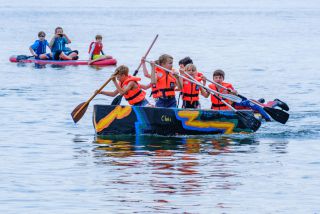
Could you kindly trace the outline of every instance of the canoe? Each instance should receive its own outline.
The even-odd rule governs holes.
[[[182,135],[202,135],[223,134],[246,133],[251,133],[257,130],[253,130],[247,127],[235,112],[231,111],[217,111],[211,110],[189,109],[167,108],[144,107],[105,105],[94,105],[93,118],[93,123],[95,130],[96,136],[102,136],[118,134],[128,134],[132,135],[149,134],[153,134],[169,136]],[[243,112],[254,117],[253,111],[249,110],[240,110]]]
[[[17,63],[33,63],[42,65],[46,64],[59,65],[88,65],[88,60],[43,60],[31,58],[19,60],[17,60],[17,56],[11,56],[9,59],[10,62]],[[91,65],[99,66],[117,65],[117,60],[113,58],[109,59],[106,59],[95,62]]]

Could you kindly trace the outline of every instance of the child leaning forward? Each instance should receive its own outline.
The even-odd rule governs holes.
[[[147,89],[151,86],[146,86],[138,82],[142,79],[137,77],[129,75],[129,68],[124,65],[120,65],[115,71],[115,72],[112,77],[112,80],[117,90],[113,91],[101,91],[100,94],[113,97],[119,94],[123,95],[130,105],[137,106],[145,106],[149,104],[149,102],[145,99],[146,93],[143,89]],[[116,81],[118,80],[119,82]]]

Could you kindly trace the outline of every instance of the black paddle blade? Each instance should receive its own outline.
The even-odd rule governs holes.
[[[276,121],[280,123],[284,124],[288,121],[289,117],[289,114],[286,112],[279,109],[278,109],[267,107],[262,108]]]
[[[76,123],[82,118],[86,111],[88,107],[88,104],[85,102],[84,102],[80,104],[72,111],[71,115],[74,122],[75,123]],[[78,111],[82,108],[82,109],[79,113]]]
[[[254,131],[254,132],[258,130],[261,125],[261,122],[252,115],[252,113],[248,112],[246,112],[236,111],[236,113],[239,117],[239,118],[243,123],[246,127]]]
[[[17,55],[16,58],[17,61],[25,60],[30,58],[34,56],[19,55]]]
[[[112,105],[120,105],[121,101],[123,96],[121,95],[119,95],[115,98],[114,99],[111,104]]]

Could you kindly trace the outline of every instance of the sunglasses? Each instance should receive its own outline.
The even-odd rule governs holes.
[[[41,35],[38,37],[45,37],[45,35]]]

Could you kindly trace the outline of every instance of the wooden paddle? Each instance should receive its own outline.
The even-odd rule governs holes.
[[[111,105],[120,105],[123,95],[119,95],[112,101]],[[156,41],[158,37],[158,34],[157,34],[150,46],[145,55],[144,56],[145,59],[148,55],[151,49]],[[136,76],[139,71],[140,67],[142,66],[142,62],[141,61],[138,67],[135,71],[133,75],[134,76]]]
[[[85,113],[87,109],[89,104],[94,97],[101,92],[104,87],[112,80],[112,78],[111,76],[93,95],[87,101],[80,104],[72,111],[71,115],[74,122],[76,123],[82,118]],[[112,77],[113,75],[114,75],[113,73]]]
[[[178,76],[191,82],[197,85],[206,89],[218,99],[226,105],[239,116],[239,118],[246,127],[254,131],[257,131],[261,125],[261,122],[257,119],[251,114],[249,112],[239,111],[234,108],[228,103],[222,99],[218,96],[216,95],[219,95],[224,98],[229,99],[232,101],[234,101],[233,100],[229,98],[233,98],[234,95],[230,94],[228,95],[233,95],[229,97],[225,97],[226,94],[223,94],[209,88],[192,78],[190,78],[190,79],[179,74],[177,74]],[[155,66],[156,66],[172,74],[174,73],[170,70],[163,67],[159,65],[155,64]],[[147,61],[145,61],[149,63],[151,62]],[[239,101],[238,99],[235,100]]]
[[[260,107],[266,112],[276,121],[280,123],[284,124],[288,121],[289,117],[289,115],[288,113],[283,111],[279,109],[272,108],[261,105],[259,102],[249,99],[239,94],[236,94],[243,100],[247,100],[251,103]],[[230,93],[231,89],[225,87],[220,84],[210,80],[206,78],[206,80],[210,82],[211,83],[216,84],[216,85],[225,89],[229,91]]]

